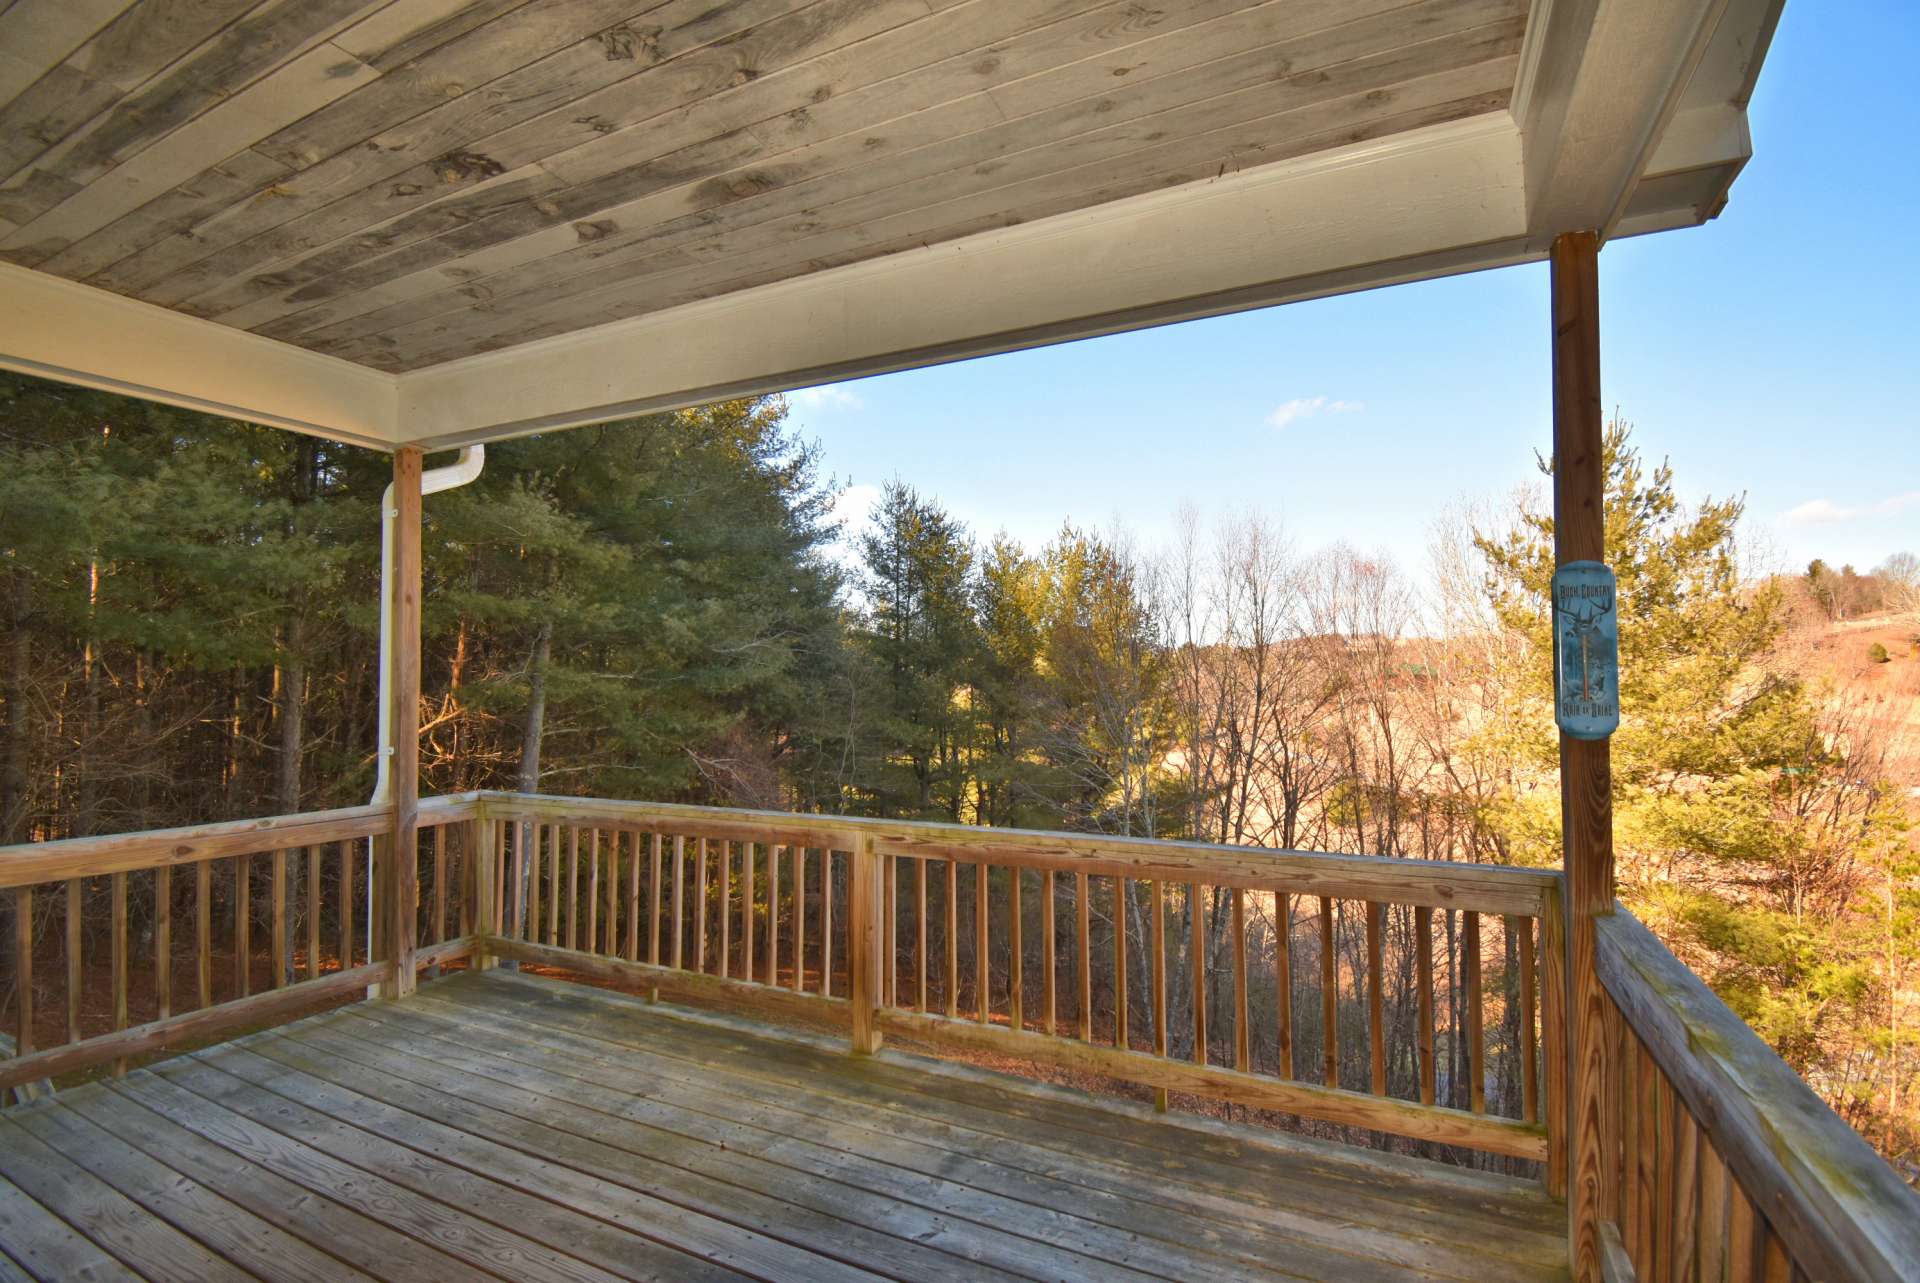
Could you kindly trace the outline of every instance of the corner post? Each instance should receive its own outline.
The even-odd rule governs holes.
[[[472,929],[474,945],[470,966],[475,971],[489,970],[498,965],[499,959],[487,948],[494,934],[496,907],[493,902],[496,872],[498,822],[490,818],[484,797],[479,805],[479,814],[470,826],[472,858],[469,864],[469,903],[473,904]]]
[[[390,607],[393,626],[391,721],[393,735],[392,812],[388,837],[379,853],[376,871],[376,911],[387,946],[381,956],[393,963],[392,973],[380,986],[381,998],[403,998],[415,992],[415,927],[417,891],[419,782],[419,698],[421,673],[422,523],[422,451],[406,446],[393,455],[394,549]]]
[[[872,835],[861,835],[853,844],[849,898],[848,958],[852,1015],[852,1049],[856,1055],[877,1053],[883,1040],[876,1020],[882,985],[882,860]]]
[[[1613,912],[1614,884],[1609,740],[1577,740],[1562,732],[1559,743],[1564,861],[1567,892],[1568,1024],[1571,1167],[1568,1190],[1570,1263],[1576,1283],[1597,1283],[1602,1277],[1601,1225],[1611,1204],[1602,1146],[1601,1098],[1606,1066],[1604,998],[1595,969],[1596,917]],[[1605,475],[1600,369],[1596,232],[1563,233],[1552,244],[1553,395],[1555,562],[1605,561],[1604,525]]]

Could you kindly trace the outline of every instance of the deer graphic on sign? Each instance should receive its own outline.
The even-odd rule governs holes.
[[[1578,738],[1602,738],[1618,726],[1617,588],[1611,570],[1597,562],[1573,562],[1555,572],[1552,595],[1556,651],[1556,719],[1564,731]]]

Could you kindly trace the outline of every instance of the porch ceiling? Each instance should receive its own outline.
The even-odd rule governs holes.
[[[1541,257],[1554,233],[1589,226],[1621,235],[1695,224],[1715,215],[1749,150],[1744,109],[1780,0],[847,0],[20,0],[0,10],[0,259],[0,365],[374,445],[451,444]]]

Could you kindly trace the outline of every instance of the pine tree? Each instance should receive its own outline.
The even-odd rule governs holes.
[[[1803,1067],[1817,1054],[1824,1029],[1855,1019],[1868,976],[1856,952],[1845,945],[1840,917],[1859,892],[1858,851],[1880,839],[1891,819],[1887,799],[1847,736],[1828,733],[1822,703],[1797,678],[1771,665],[1771,649],[1786,621],[1783,596],[1775,583],[1750,584],[1742,578],[1736,535],[1744,501],[1707,499],[1691,509],[1679,500],[1669,466],[1645,467],[1625,425],[1615,422],[1605,435],[1607,559],[1619,582],[1621,725],[1611,744],[1621,896],[1702,972],[1728,1002],[1794,1063]],[[1551,516],[1530,510],[1509,530],[1475,535],[1487,568],[1485,588],[1498,621],[1526,641],[1508,699],[1468,751],[1529,762],[1538,778],[1551,778],[1557,751],[1552,717],[1548,587],[1553,568]],[[1547,788],[1511,788],[1486,817],[1523,862],[1551,864],[1559,859],[1557,794]]]

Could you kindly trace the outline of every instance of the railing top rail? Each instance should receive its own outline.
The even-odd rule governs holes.
[[[127,834],[100,835],[0,847],[0,889],[68,879],[194,863],[214,858],[360,838],[383,832],[392,809],[385,805],[366,805],[325,811],[231,821]],[[432,825],[477,814],[479,794],[471,792],[430,798],[420,804],[421,824]]]
[[[1559,871],[1099,835],[981,827],[942,823],[494,792],[479,796],[489,818],[675,827],[691,835],[782,844],[832,845],[842,850],[870,837],[883,854],[996,863],[1147,880],[1202,881],[1211,885],[1535,916],[1560,882]]]
[[[1908,1279],[1920,1261],[1920,1195],[1916,1195],[1752,1030],[1630,913],[1620,908],[1597,919],[1596,973],[1622,1013],[1801,1267],[1815,1278],[1862,1281]]]

